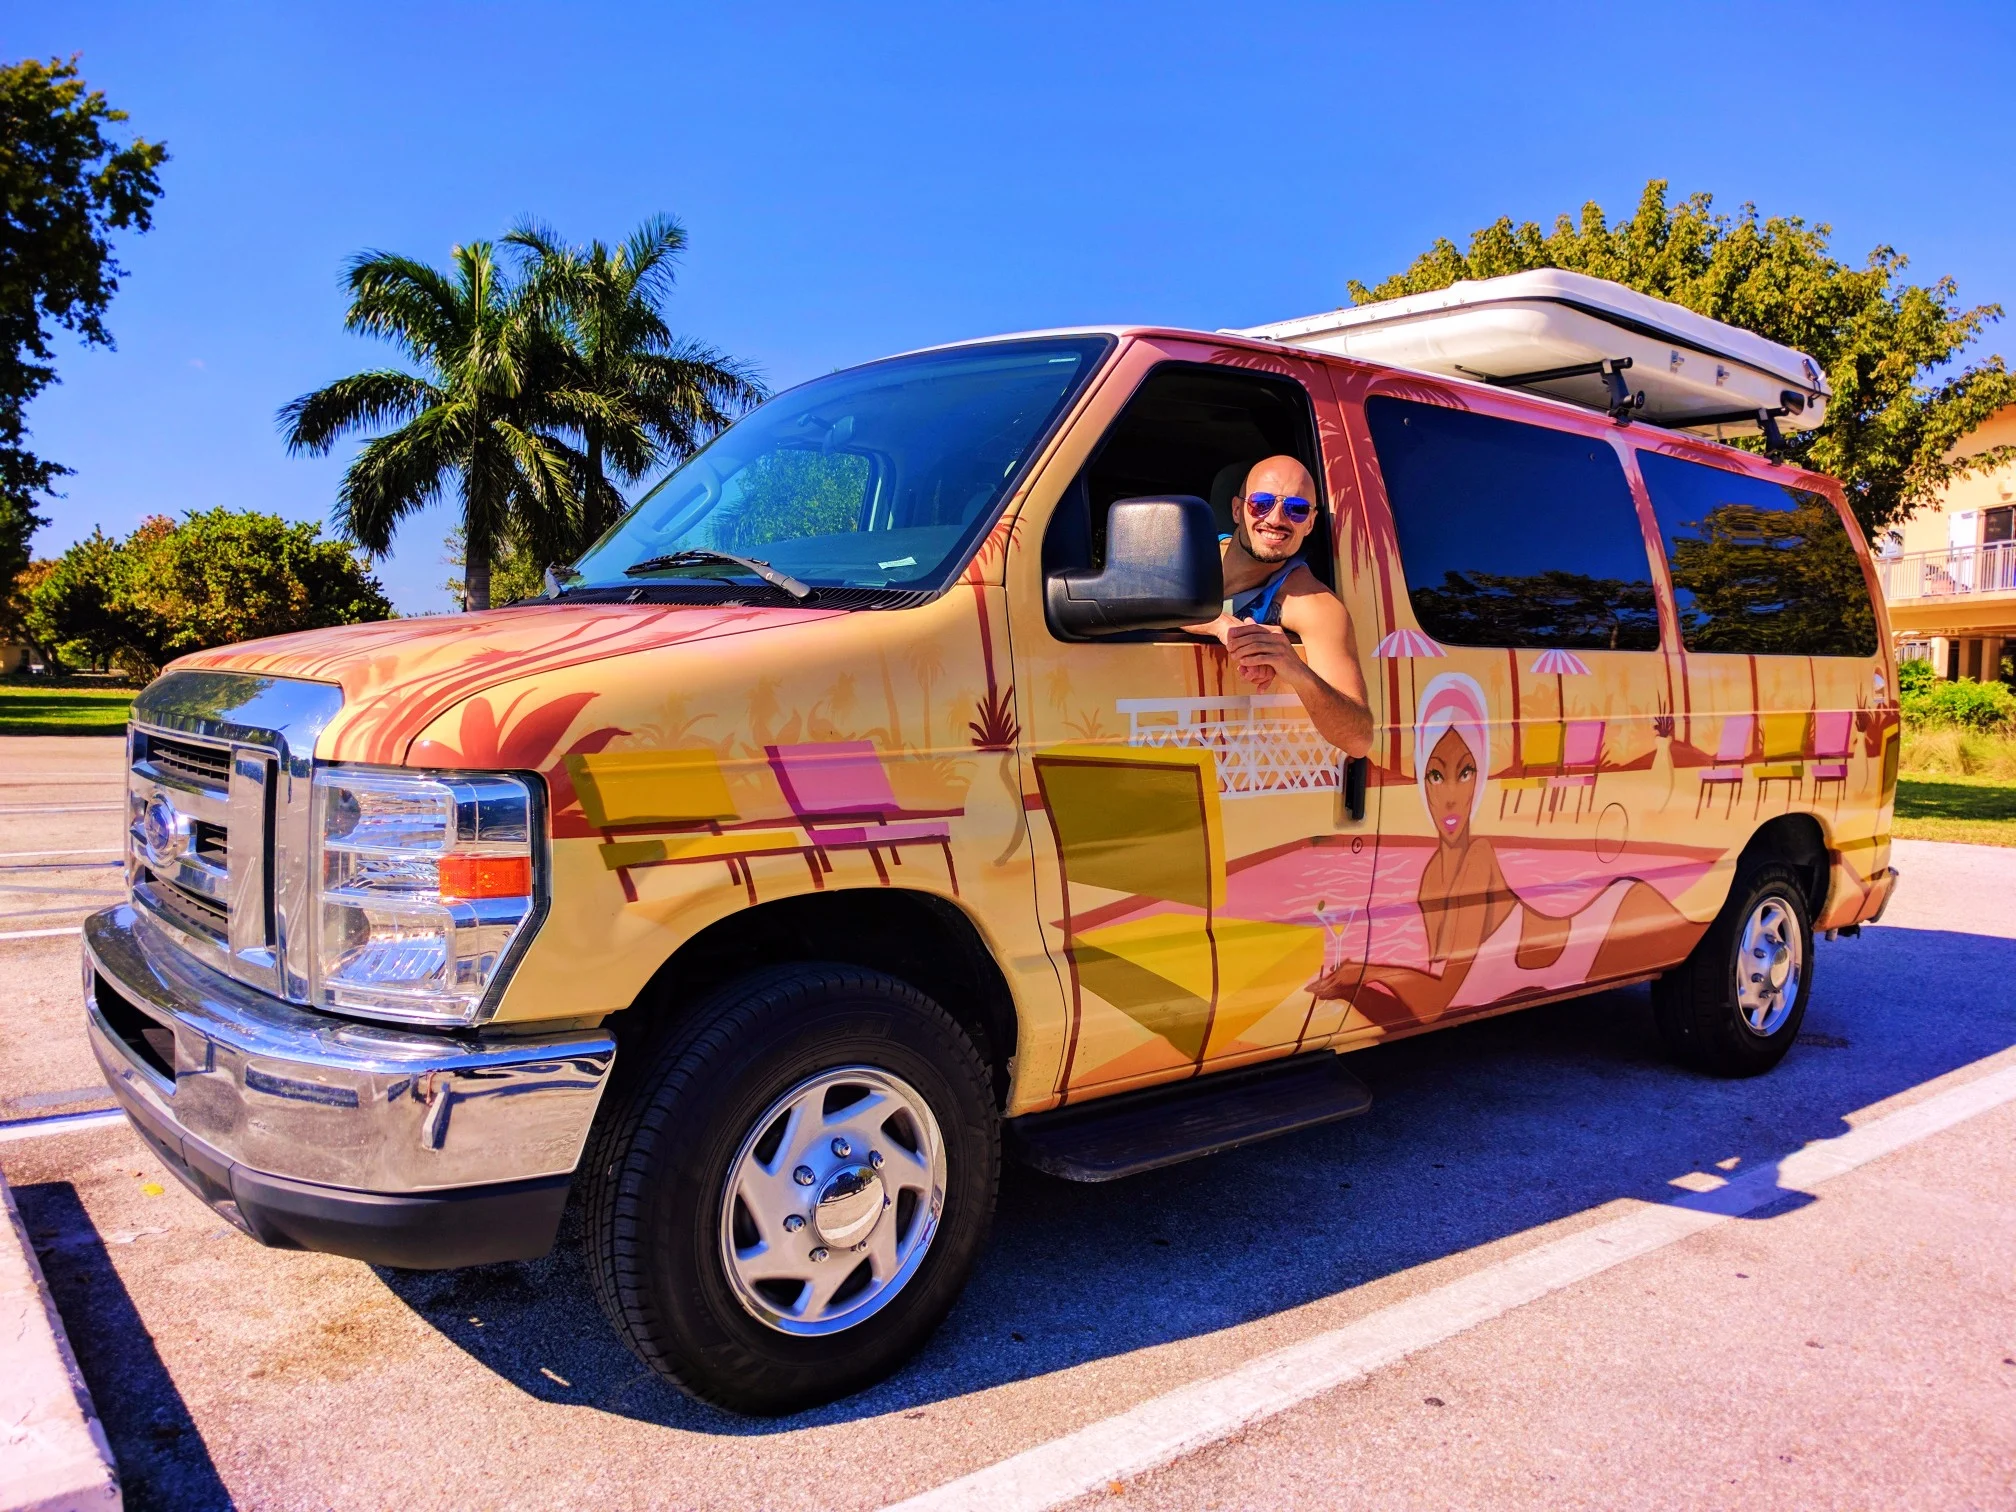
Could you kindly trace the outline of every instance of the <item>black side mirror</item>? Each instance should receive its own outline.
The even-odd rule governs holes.
[[[1223,603],[1222,561],[1215,518],[1207,501],[1194,496],[1131,497],[1114,502],[1108,516],[1104,568],[1059,570],[1046,577],[1046,606],[1051,627],[1065,638],[1104,635],[1130,630],[1175,628],[1216,618]]]

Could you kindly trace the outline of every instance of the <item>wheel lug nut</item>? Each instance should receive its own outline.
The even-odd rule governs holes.
[[[823,1247],[816,1247],[810,1251],[809,1258],[813,1263],[824,1262],[829,1256],[828,1250]]]
[[[796,1168],[793,1173],[793,1180],[800,1186],[811,1186],[816,1178],[810,1167],[801,1165]]]
[[[805,1226],[805,1219],[800,1215],[794,1214],[786,1217],[783,1221],[783,1227],[787,1233],[797,1233]]]
[[[872,1169],[881,1169],[884,1163],[884,1158],[880,1151],[871,1151],[867,1161]]]
[[[851,1153],[851,1144],[843,1137],[836,1137],[832,1141],[830,1146],[833,1154],[839,1158],[847,1158]]]

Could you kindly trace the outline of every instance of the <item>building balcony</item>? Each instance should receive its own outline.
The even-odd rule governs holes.
[[[1882,591],[1890,604],[1960,595],[2016,594],[2016,540],[1969,547],[1957,547],[1942,551],[1911,553],[1877,561]]]
[[[1909,553],[1875,562],[1894,629],[1908,636],[2006,634],[2016,629],[2016,540],[1936,551]]]

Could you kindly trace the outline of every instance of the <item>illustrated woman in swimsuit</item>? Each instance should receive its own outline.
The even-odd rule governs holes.
[[[1265,693],[1279,684],[1298,696],[1319,734],[1350,757],[1364,756],[1371,748],[1373,725],[1346,607],[1309,569],[1299,556],[1316,523],[1316,490],[1310,474],[1295,457],[1280,455],[1266,458],[1249,469],[1243,488],[1231,501],[1236,530],[1222,542],[1225,604],[1218,619],[1188,629],[1218,638],[1246,680]],[[1288,632],[1301,638],[1299,654]]]
[[[1438,842],[1420,881],[1418,903],[1428,937],[1428,969],[1347,961],[1310,987],[1318,998],[1348,999],[1376,1023],[1392,1027],[1435,1021],[1448,1013],[1634,974],[1672,959],[1673,932],[1694,928],[1653,886],[1634,878],[1616,878],[1582,909],[1564,916],[1545,914],[1523,901],[1505,878],[1492,839],[1476,836],[1471,826],[1485,787],[1489,721],[1483,689],[1468,675],[1448,672],[1433,679],[1422,692],[1416,729],[1417,783]]]

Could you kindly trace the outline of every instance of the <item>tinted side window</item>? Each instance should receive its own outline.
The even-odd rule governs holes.
[[[1410,597],[1421,628],[1440,642],[1467,646],[1650,650],[1659,648],[1658,616],[1646,547],[1623,466],[1610,446],[1584,436],[1413,401],[1373,396],[1365,409],[1393,513]]]
[[[1689,651],[1747,654],[1867,656],[1876,650],[1875,619],[1861,565],[1834,505],[1824,496],[1671,456],[1641,451],[1638,456],[1670,564],[1683,641]]]

